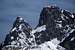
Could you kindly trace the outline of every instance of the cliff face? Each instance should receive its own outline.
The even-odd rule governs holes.
[[[23,18],[19,17],[17,17],[13,24],[13,25],[12,29],[11,29],[9,34],[7,34],[4,42],[3,47],[5,46],[9,47],[10,46],[11,47],[12,46],[16,47],[14,46],[19,47],[24,47],[30,45],[28,44],[32,45],[31,44],[28,40],[30,36],[30,32],[32,29],[30,25],[26,22],[25,22]]]
[[[40,17],[39,22],[36,28],[34,29],[32,29],[30,25],[26,22],[25,22],[23,18],[19,17],[17,17],[14,23],[12,28],[9,33],[10,34],[7,34],[3,44],[1,44],[2,49],[3,49],[11,50],[15,48],[18,50],[22,49],[20,50],[26,50],[24,49],[28,50],[27,49],[35,50],[33,49],[38,50],[47,50],[45,49],[50,50],[63,50],[68,49],[66,50],[71,50],[72,47],[72,50],[74,50],[75,48],[75,44],[74,46],[75,40],[75,14],[70,12],[66,10],[63,10],[56,6],[46,6],[48,7],[44,7],[40,14]],[[39,49],[40,48],[42,49]]]
[[[60,43],[60,45],[68,49],[71,49],[72,46],[73,49],[71,50],[74,50],[75,45],[73,45],[75,41],[75,36],[74,38],[75,34],[75,14],[70,12],[66,10],[63,10],[56,6],[50,6],[48,7],[44,7],[42,11],[41,12],[39,22],[40,23],[36,26],[38,27],[39,26],[46,25],[46,30],[35,34],[37,43],[39,44],[43,43],[47,41],[49,41],[55,38],[57,38],[57,40],[58,40],[63,43]],[[37,39],[38,39],[38,40],[37,41]],[[72,39],[74,40],[71,40]],[[67,45],[68,45],[68,46],[67,47]]]
[[[67,11],[66,10],[63,10],[58,7],[55,6],[44,7],[40,15],[39,23],[37,27],[39,26],[46,25],[46,30],[42,32],[41,32],[39,34],[41,34],[41,36],[38,39],[40,39],[41,41],[43,41],[43,42],[47,40],[48,41],[54,38],[57,38],[58,40],[62,41],[63,38],[65,38],[66,36],[68,36],[69,33],[71,30],[74,29],[74,25],[75,25],[75,17],[74,17],[74,14]],[[43,39],[40,39],[40,38],[43,38]],[[45,36],[43,34],[45,34]],[[38,34],[38,33],[37,34]],[[36,35],[37,36],[37,35]],[[38,36],[39,36],[39,35]]]

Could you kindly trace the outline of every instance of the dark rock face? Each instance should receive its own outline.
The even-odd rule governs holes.
[[[63,10],[56,6],[44,7],[43,10],[41,11],[41,14],[40,14],[39,24],[37,25],[38,28],[39,26],[46,25],[46,30],[35,34],[36,37],[36,42],[37,42],[37,44],[41,44],[41,43],[44,43],[45,41],[50,41],[51,39],[56,38],[59,40],[62,41],[63,38],[66,38],[68,36],[68,34],[70,34],[69,32],[71,32],[71,30],[75,28],[74,25],[75,25],[75,14],[70,12],[66,10]],[[40,36],[39,35],[40,35]],[[39,36],[39,37],[38,36]]]
[[[61,20],[60,15],[61,17],[61,9],[58,7],[50,6],[52,7],[44,7],[40,15],[39,23],[38,26],[46,25],[46,31],[43,32],[45,32],[46,36],[45,34],[46,37],[45,36],[46,39],[44,40],[48,39],[46,40],[50,40],[54,38],[58,37],[58,39],[59,39],[63,38],[59,36],[63,34],[62,32],[61,34],[61,30],[63,29],[59,28],[56,28],[57,22],[55,22],[59,20],[60,21]],[[40,34],[44,34],[44,33],[40,32]],[[59,30],[59,31],[58,32],[58,30]]]
[[[20,46],[21,45],[20,42],[22,41],[18,41],[21,39],[26,40],[24,39],[26,36],[26,39],[30,37],[30,32],[32,29],[30,25],[24,21],[24,19],[20,17],[17,17],[13,25],[13,27],[10,32],[11,33],[7,34],[4,42],[4,45],[2,46],[11,45],[11,42],[12,44],[14,40],[15,44],[13,45],[17,45],[18,42]],[[22,36],[23,36],[23,37],[22,38]],[[16,41],[17,41],[17,42],[16,43]]]
[[[32,42],[39,45],[45,42],[47,42],[53,40],[55,38],[60,41],[60,44],[59,45],[67,49],[68,50],[75,50],[75,13],[72,13],[66,10],[63,10],[56,6],[47,6],[46,8],[45,6],[41,12],[40,16],[39,23],[35,29],[33,31],[30,25],[26,22],[25,22],[23,18],[19,17],[18,16],[14,22],[13,26],[9,33],[8,35],[7,33],[5,40],[3,41],[5,42],[0,45],[0,50],[5,46],[8,46],[10,49],[9,45],[13,45],[11,46],[15,45],[18,46],[22,46],[24,49],[25,50],[25,49],[26,46],[31,47],[27,45],[29,45],[33,46],[31,45],[32,43]],[[49,45],[52,44],[51,41]],[[31,40],[32,39],[34,40]]]
[[[59,45],[66,48],[66,49],[71,50],[75,50],[75,31],[71,33],[70,34],[69,36],[64,39],[66,40],[62,40],[64,41],[59,44]]]

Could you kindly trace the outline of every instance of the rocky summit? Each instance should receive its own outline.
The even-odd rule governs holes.
[[[43,8],[40,14],[39,22],[35,29],[31,29],[33,28],[25,21],[24,20],[22,17],[18,16],[15,21],[14,20],[13,26],[9,33],[10,34],[7,34],[5,39],[4,42],[2,42],[0,46],[0,50],[75,50],[75,13],[70,12],[66,10],[64,10],[56,6],[47,6]]]

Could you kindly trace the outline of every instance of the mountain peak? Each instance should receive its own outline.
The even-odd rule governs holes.
[[[73,45],[75,42],[75,33],[74,35],[75,31],[75,13],[72,13],[66,10],[62,10],[62,9],[56,6],[47,6],[45,7],[44,7],[40,14],[40,16],[39,23],[35,29],[32,29],[30,25],[25,21],[24,20],[21,16],[18,16],[15,21],[14,20],[13,26],[9,33],[8,35],[7,33],[5,40],[4,39],[4,44],[1,44],[2,49],[7,49],[7,50],[11,48],[11,49],[16,48],[14,49],[20,50],[18,49],[25,50],[25,49],[28,50],[28,49],[35,50],[31,48],[35,48],[35,49],[37,48],[39,50],[38,48],[42,48],[40,49],[44,50],[48,49],[49,50],[62,50],[60,49],[65,50],[66,49],[70,50],[71,48],[70,44],[71,45],[72,45],[73,50],[75,47],[75,45]],[[69,47],[65,46],[65,41],[67,45],[68,43],[69,45]],[[66,40],[67,38],[67,42]],[[46,47],[46,49],[44,48]],[[64,49],[63,48],[64,46]]]
[[[20,46],[23,45],[27,45],[25,42],[26,39],[29,38],[30,34],[31,29],[32,30],[31,26],[27,23],[26,23],[22,17],[18,16],[15,21],[14,20],[13,26],[9,33],[10,34],[7,34],[5,39],[4,44],[3,46],[12,45]]]
[[[43,39],[37,40],[41,42],[43,41],[43,42],[48,40],[49,41],[50,39],[57,38],[58,40],[62,41],[63,38],[65,38],[69,34],[69,32],[71,32],[71,29],[74,29],[75,27],[74,27],[74,23],[75,23],[75,16],[74,13],[69,12],[70,11],[64,10],[58,7],[58,6],[47,6],[43,8],[43,10],[41,11],[41,13],[40,13],[39,24],[37,25],[38,28],[39,26],[46,25],[46,30],[39,33],[39,35],[37,36],[38,33],[36,33],[37,38],[41,34],[41,36],[38,39],[42,37]],[[43,35],[42,34],[45,34],[45,36]],[[46,35],[47,35],[47,36]],[[44,36],[44,37],[43,36]],[[45,38],[44,38],[45,37]],[[47,39],[46,39],[47,38]]]

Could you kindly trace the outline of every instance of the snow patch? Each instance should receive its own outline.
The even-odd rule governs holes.
[[[22,20],[24,19],[20,17],[20,20]]]
[[[61,12],[62,14],[64,10],[61,10]]]
[[[70,29],[72,30],[68,33],[73,33],[71,32],[75,31],[75,29]]]
[[[71,15],[72,18],[74,18],[74,15]]]
[[[15,45],[16,43],[17,42],[13,41],[12,40],[11,45]]]
[[[11,39],[14,39],[13,35],[12,37],[11,35]]]
[[[57,40],[57,38],[55,38],[51,40],[52,43],[56,45],[58,45],[60,42],[61,41]]]
[[[71,40],[72,42],[75,38],[75,37],[74,36]]]
[[[43,26],[36,28],[36,29],[31,31],[32,34],[33,32],[33,34],[37,32],[45,31],[46,29],[46,25],[43,25]]]
[[[12,32],[18,28],[14,27],[11,31]]]
[[[38,46],[42,47],[41,48],[41,50],[58,50],[56,45],[55,45],[50,41],[44,43]]]
[[[62,23],[62,21],[61,21],[57,21],[55,22]]]

